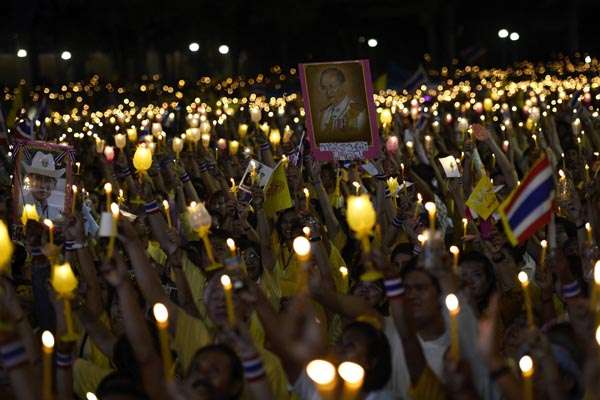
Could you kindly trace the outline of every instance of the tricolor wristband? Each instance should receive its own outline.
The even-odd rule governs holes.
[[[186,183],[190,181],[191,179],[188,173],[186,172],[185,172],[180,176],[180,180],[182,183]]]
[[[566,284],[562,286],[562,294],[564,298],[572,298],[577,296],[581,293],[581,289],[578,281],[573,281],[572,283]]]
[[[384,190],[384,194],[386,199],[392,197],[391,192],[389,189],[389,188],[386,187]]]
[[[392,225],[395,227],[399,229],[402,227],[402,222],[403,222],[401,217],[399,216],[401,215],[396,215],[392,221]]]
[[[199,164],[199,168],[200,172],[207,172],[208,170],[208,163],[204,161]]]
[[[387,279],[383,281],[386,292],[387,298],[395,298],[400,296],[404,294],[404,287],[401,278],[395,278],[391,279]]]
[[[30,253],[32,257],[41,256],[43,255],[42,251],[40,247],[34,247],[30,249]]]
[[[3,367],[8,370],[28,362],[28,357],[26,353],[25,347],[21,341],[14,341],[0,346],[0,358],[2,362]]]
[[[260,149],[264,151],[270,150],[270,145],[268,142],[266,143],[261,144]]]
[[[64,250],[67,251],[74,251],[86,247],[86,244],[84,243],[78,243],[75,241],[65,241],[64,244]]]
[[[387,180],[387,175],[385,174],[378,174],[374,176],[375,179],[384,181]]]
[[[242,364],[243,366],[245,379],[250,382],[260,380],[265,376],[265,372],[261,357],[257,355],[249,359],[243,360]]]
[[[152,201],[144,204],[144,209],[146,214],[150,214],[155,213],[160,211],[160,209],[156,201]]]
[[[70,368],[73,364],[73,358],[71,354],[67,354],[58,352],[56,352],[56,364],[58,368]]]
[[[120,178],[125,178],[129,176],[131,176],[131,171],[128,167],[126,168],[120,172]]]

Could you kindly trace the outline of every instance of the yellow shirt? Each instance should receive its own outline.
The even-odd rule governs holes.
[[[85,398],[86,392],[95,392],[100,382],[109,374],[114,371],[112,369],[99,366],[90,361],[79,358],[75,360],[73,367],[73,389],[78,398]]]
[[[409,388],[409,395],[412,400],[442,400],[446,399],[445,391],[442,384],[429,367],[426,367],[419,378],[418,382]]]
[[[179,362],[185,372],[190,364],[196,351],[202,347],[211,343],[212,339],[209,331],[205,324],[202,320],[192,317],[180,309],[177,315],[176,329],[173,344],[173,348],[177,351]]]

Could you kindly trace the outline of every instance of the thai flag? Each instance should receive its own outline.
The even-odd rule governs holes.
[[[543,155],[534,165],[521,183],[502,204],[499,210],[506,233],[513,246],[523,243],[536,232],[550,221],[551,217],[554,194],[554,179],[552,167],[547,155]]]

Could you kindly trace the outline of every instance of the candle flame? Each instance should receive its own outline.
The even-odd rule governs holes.
[[[317,359],[310,362],[306,367],[306,371],[311,380],[315,382],[319,385],[326,385],[331,384],[334,380],[336,375],[336,371],[334,366],[329,362],[325,360]]]
[[[338,372],[340,376],[347,383],[353,386],[361,385],[363,381],[365,373],[363,367],[356,363],[347,361],[341,363],[338,367]]]
[[[299,236],[294,239],[293,244],[293,248],[297,255],[302,257],[307,256],[310,252],[310,243],[306,237],[302,236]]]
[[[153,307],[153,313],[155,318],[157,322],[162,323],[166,323],[168,319],[168,311],[165,305],[161,303],[155,303]]]
[[[221,276],[220,281],[222,285],[225,290],[230,290],[232,287],[232,283],[230,277],[226,274],[225,274]]]
[[[54,347],[55,341],[53,334],[49,331],[47,330],[43,332],[42,337],[41,336],[43,346],[48,349],[52,349]]]
[[[519,367],[523,375],[523,376],[528,377],[532,375],[533,373],[533,359],[528,355],[524,355],[519,361]]]

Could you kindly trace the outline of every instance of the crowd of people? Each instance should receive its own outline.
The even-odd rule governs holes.
[[[342,399],[594,399],[600,397],[600,331],[598,325],[600,266],[596,236],[600,229],[600,117],[599,61],[563,59],[543,64],[522,63],[507,69],[481,69],[475,66],[438,71],[435,81],[410,90],[383,90],[374,94],[382,146],[375,160],[314,161],[306,139],[302,98],[298,91],[283,92],[283,87],[298,87],[295,70],[283,72],[279,66],[266,76],[163,83],[156,75],[131,85],[105,82],[99,77],[54,87],[22,85],[4,90],[3,101],[11,128],[2,147],[0,228],[0,392],[3,399]],[[540,157],[549,159],[555,178],[551,221],[514,246],[497,211]],[[65,208],[52,214],[36,205],[26,211],[18,193],[27,182],[35,200],[43,202],[60,174],[53,161],[35,155],[24,171],[28,181],[14,180],[25,142],[15,142],[19,125],[27,118],[27,105],[46,99],[49,112],[29,126],[47,143],[64,144],[74,149],[73,160],[66,163]],[[264,185],[263,166],[275,171]],[[485,184],[494,188],[481,201]]]

